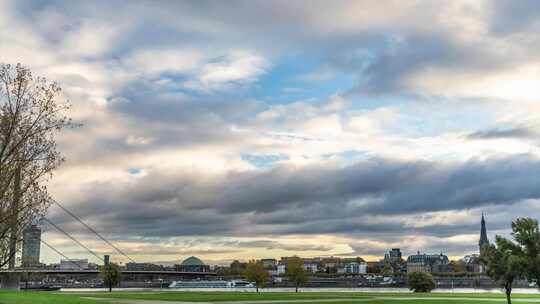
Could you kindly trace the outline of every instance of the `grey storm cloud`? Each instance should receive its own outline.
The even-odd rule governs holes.
[[[250,248],[262,248],[270,250],[274,249],[278,249],[294,251],[306,251],[310,250],[319,251],[328,251],[332,249],[332,247],[327,245],[309,244],[286,244],[276,241],[269,240],[265,240],[243,241],[234,240],[232,241],[226,241],[216,242],[212,243],[215,244],[229,247]]]
[[[158,172],[151,172],[131,185],[95,183],[87,186],[80,200],[73,202],[71,206],[97,227],[122,234],[149,236],[216,235],[287,234],[340,233],[347,234],[410,231],[416,231],[429,234],[429,228],[407,228],[397,223],[365,224],[355,220],[361,216],[380,215],[410,215],[429,212],[470,209],[501,205],[507,206],[529,199],[540,199],[540,160],[526,156],[445,164],[430,162],[404,162],[378,159],[359,162],[354,165],[342,168],[318,166],[304,168],[280,167],[264,172],[233,172],[220,176],[199,176],[180,173],[176,175],[162,175]],[[70,223],[68,218],[56,212],[53,219],[75,229],[77,223]],[[439,222],[440,226],[430,234],[446,235],[453,229]],[[462,232],[472,227],[464,226]],[[285,216],[282,210],[288,210]]]
[[[526,127],[514,127],[512,128],[498,128],[479,131],[468,134],[465,138],[472,139],[507,139],[511,138],[516,139],[539,139],[540,134],[532,128]]]
[[[440,68],[449,69],[456,73],[461,73],[471,71],[489,70],[503,65],[500,57],[478,45],[464,45],[455,41],[450,37],[435,33],[429,34],[407,33],[392,39],[386,38],[383,50],[377,53],[364,71],[366,79],[365,84],[360,83],[356,90],[360,92],[372,92],[377,93],[410,91],[407,85],[408,77],[429,68]]]
[[[537,29],[540,25],[537,18],[540,17],[540,7],[537,1],[533,0],[516,1],[506,0],[501,0],[497,1],[488,2],[488,9],[490,12],[490,28],[492,32],[498,35],[509,35]]]
[[[210,249],[206,250],[196,249],[185,249],[171,248],[169,249],[157,246],[150,248],[152,247],[142,246],[144,247],[136,248],[124,249],[123,252],[129,255],[182,255],[180,256],[199,255],[218,254],[235,253],[240,252],[240,249],[235,250],[217,249]],[[89,252],[85,250],[76,249],[74,250],[67,250],[66,253],[72,254],[76,254],[85,255]],[[113,251],[99,251],[99,254],[117,254],[117,252]]]

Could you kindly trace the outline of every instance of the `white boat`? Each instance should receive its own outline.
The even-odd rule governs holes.
[[[232,280],[234,281],[230,281],[231,285],[231,287],[238,288],[254,288],[255,286],[254,284],[245,280]]]
[[[169,286],[169,288],[231,288],[231,282],[226,281],[222,280],[207,281],[205,280],[199,280],[195,281],[173,281]]]
[[[196,280],[194,281],[173,281],[169,286],[169,288],[251,288],[255,287],[253,284],[244,280],[232,280],[234,281],[215,280],[211,281],[207,280]]]

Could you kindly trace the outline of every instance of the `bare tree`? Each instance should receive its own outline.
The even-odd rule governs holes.
[[[33,76],[29,69],[19,64],[15,66],[0,63],[0,268],[8,264],[10,268],[14,267],[16,252],[22,238],[23,229],[43,216],[50,205],[53,201],[47,189],[46,183],[52,177],[53,171],[65,160],[57,149],[56,136],[62,129],[76,126],[67,115],[70,105],[69,101],[59,101],[61,89],[55,82],[48,82],[45,78]]]

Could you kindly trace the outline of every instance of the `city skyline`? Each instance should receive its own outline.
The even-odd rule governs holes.
[[[57,264],[62,268],[63,263],[72,268],[77,266],[70,261],[80,262],[80,259],[72,259],[64,256],[59,263],[44,263],[40,264],[41,259],[40,254],[41,240],[41,228],[37,225],[33,225],[24,232],[24,239],[21,252],[21,268],[39,268],[46,267]],[[401,259],[416,255],[426,255],[426,252],[420,249],[416,252],[406,253],[401,252],[401,248],[390,248],[384,252],[383,256],[369,256],[371,260],[358,256],[344,254],[333,256],[307,256],[301,257],[306,259],[316,258],[320,259],[329,258],[361,258],[367,262],[381,262],[381,261],[394,263]],[[487,228],[484,214],[482,213],[478,246],[478,252],[472,252],[464,256],[456,257],[449,257],[449,261],[460,261],[471,256],[479,256],[483,247],[490,244],[489,238],[487,235]],[[228,265],[233,262],[248,262],[254,260],[264,261],[269,259],[272,260],[282,259],[285,257],[267,256],[260,258],[249,257],[245,260],[234,258],[228,260],[214,261],[212,266],[221,266]],[[143,262],[130,261],[125,264],[144,264],[148,263],[156,265],[169,266],[176,265],[180,260],[199,259],[193,255],[186,257],[181,257],[177,260],[163,261],[147,260]],[[104,265],[108,264],[110,255],[106,254],[102,260]],[[116,250],[115,255],[122,254]],[[88,258],[84,259],[88,265]],[[440,255],[444,255],[441,250]],[[292,256],[298,256],[297,253]],[[437,252],[434,256],[438,256]],[[124,264],[120,261],[119,264]]]
[[[440,1],[337,2],[257,1],[208,2],[204,1],[161,2],[158,6],[149,1],[122,2],[20,1],[0,1],[0,63],[22,63],[34,72],[62,86],[62,97],[71,100],[73,118],[84,126],[64,132],[58,139],[59,150],[67,158],[47,187],[54,198],[138,261],[177,261],[193,255],[210,262],[286,256],[359,256],[373,261],[392,248],[400,248],[405,254],[445,252],[452,260],[478,251],[480,218],[485,212],[490,240],[497,234],[508,236],[511,220],[526,216],[540,218],[540,122],[540,94],[539,15],[535,1]],[[128,262],[54,204],[47,216],[101,255],[110,254],[113,261]],[[89,258],[87,252],[44,223],[41,238],[73,258]],[[56,253],[41,247],[42,260],[48,264],[61,259]]]

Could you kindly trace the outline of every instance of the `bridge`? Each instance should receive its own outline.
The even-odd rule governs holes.
[[[99,280],[100,273],[100,269],[86,269],[76,263],[57,248],[39,238],[39,242],[48,247],[62,257],[73,264],[76,268],[66,269],[28,268],[19,268],[15,267],[15,253],[11,256],[8,269],[0,269],[0,289],[19,289],[21,279],[30,280],[34,279],[41,280],[54,280],[58,279],[63,280]],[[156,280],[171,280],[194,279],[216,276],[216,272],[202,271],[180,271],[168,269],[154,270],[137,270],[121,269],[122,279],[134,281],[139,280],[151,281]],[[131,262],[136,263],[134,259],[127,254],[72,212],[55,200],[54,202],[57,206],[104,242],[111,248],[119,254]],[[46,222],[97,259],[102,262],[105,269],[108,269],[109,263],[109,255],[101,256],[79,240],[73,235],[46,217],[40,219]],[[16,252],[16,245],[11,243],[10,252]]]
[[[76,270],[72,269],[68,270],[56,269],[15,269],[11,270],[0,270],[0,280],[6,282],[5,289],[19,289],[22,284],[29,281],[46,282],[53,282],[54,285],[65,286],[69,286],[69,282],[79,281],[88,286],[95,286],[96,282],[101,282],[99,270],[90,270],[86,269]],[[216,276],[216,272],[193,272],[162,270],[121,270],[122,280],[122,286],[138,287],[143,282],[153,282],[155,286],[158,282],[160,287],[162,283],[182,280],[205,279]]]

